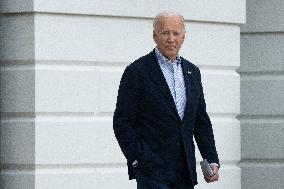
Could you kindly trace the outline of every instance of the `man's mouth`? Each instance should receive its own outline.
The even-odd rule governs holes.
[[[171,49],[176,49],[176,47],[174,46],[168,46],[165,48],[169,49],[173,50]]]

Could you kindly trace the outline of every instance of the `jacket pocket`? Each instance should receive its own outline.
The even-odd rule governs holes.
[[[160,157],[158,152],[159,150],[159,146],[157,145],[149,146],[143,142],[139,144],[138,153],[138,162],[141,168],[142,167],[158,167],[163,165],[164,163],[164,162]]]

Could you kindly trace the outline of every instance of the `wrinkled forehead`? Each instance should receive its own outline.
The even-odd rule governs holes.
[[[183,21],[183,17],[179,15],[163,15],[159,16],[155,19],[160,20],[178,20]]]
[[[153,29],[162,30],[168,28],[175,28],[177,30],[183,30],[184,28],[184,24],[183,17],[181,16],[176,15],[172,16],[161,16],[157,18],[156,23],[156,28]]]

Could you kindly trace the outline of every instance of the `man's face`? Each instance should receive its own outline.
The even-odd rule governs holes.
[[[167,58],[171,60],[177,59],[176,58],[176,57],[184,41],[185,35],[185,33],[182,18],[178,16],[172,16],[170,17],[161,17],[158,22],[156,28],[153,32],[153,37],[159,51]]]

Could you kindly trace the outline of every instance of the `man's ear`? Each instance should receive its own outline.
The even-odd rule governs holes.
[[[153,39],[156,44],[156,38],[157,36],[154,30],[153,31]]]
[[[153,38],[157,37],[156,36],[156,34],[154,30],[153,31]]]

